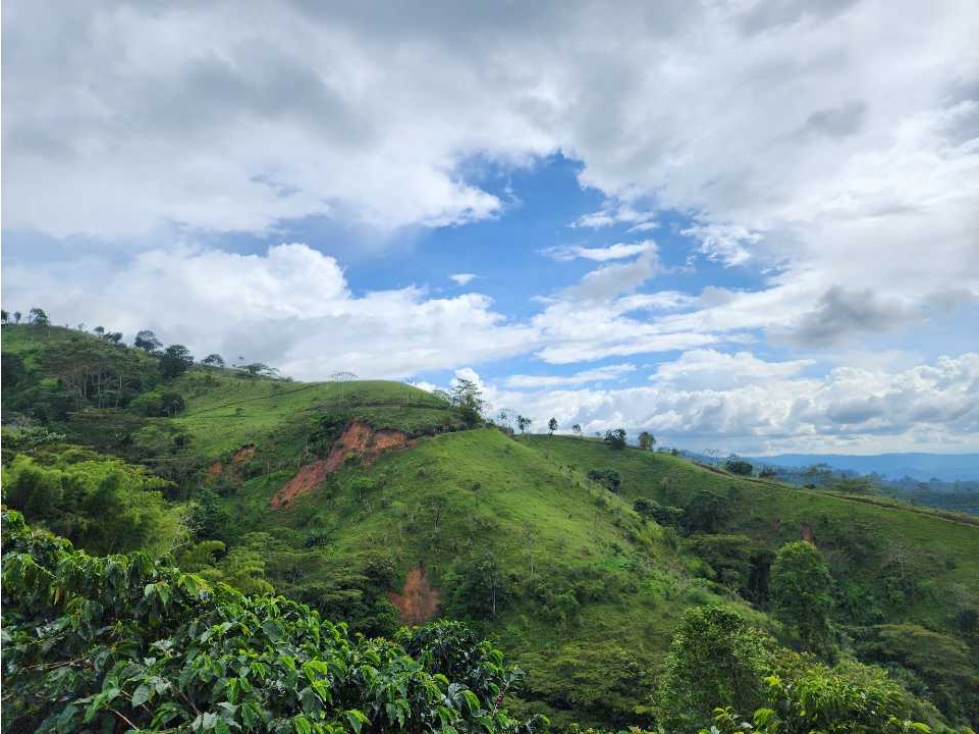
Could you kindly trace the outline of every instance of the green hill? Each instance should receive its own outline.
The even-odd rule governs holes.
[[[886,667],[912,692],[933,699],[952,719],[977,715],[979,524],[962,516],[941,514],[873,497],[837,495],[727,474],[666,454],[612,448],[600,441],[554,436],[511,436],[497,427],[471,427],[464,411],[441,397],[399,383],[376,381],[303,383],[252,376],[240,370],[195,365],[175,378],[161,375],[158,357],[65,329],[8,325],[3,328],[3,406],[5,426],[4,464],[19,452],[71,480],[75,460],[64,442],[83,444],[149,468],[166,480],[165,497],[186,512],[189,537],[172,545],[181,567],[229,582],[250,593],[273,588],[369,635],[393,633],[401,623],[419,623],[436,614],[471,621],[527,672],[526,687],[511,711],[547,714],[556,725],[648,722],[674,635],[687,609],[720,604],[794,648],[804,645],[792,631],[773,620],[768,584],[776,550],[800,537],[814,542],[834,575],[834,650]],[[621,485],[601,479],[603,468],[616,471]],[[14,479],[34,471],[23,458]],[[955,675],[942,666],[954,656]]]

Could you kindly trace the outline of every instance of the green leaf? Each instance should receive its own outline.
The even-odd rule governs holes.
[[[350,709],[344,712],[347,719],[356,734],[360,734],[361,729],[363,725],[369,723],[369,718],[360,711],[356,709]]]
[[[131,703],[134,708],[139,706],[149,701],[152,694],[152,690],[150,686],[143,684],[138,687],[134,692],[132,696]]]
[[[310,721],[303,715],[297,715],[292,719],[293,727],[296,733],[297,734],[312,734],[312,726]]]

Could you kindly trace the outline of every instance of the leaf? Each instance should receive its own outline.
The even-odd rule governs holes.
[[[344,712],[347,719],[356,734],[360,734],[361,729],[363,725],[369,723],[369,719],[362,712],[357,709],[350,709]]]
[[[133,693],[131,701],[133,708],[137,707],[149,701],[152,694],[152,690],[149,685],[143,684],[138,687]]]
[[[312,734],[312,726],[309,720],[304,715],[297,715],[292,719],[294,731],[298,734]]]

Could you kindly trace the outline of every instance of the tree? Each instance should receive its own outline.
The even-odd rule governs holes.
[[[482,412],[485,404],[478,384],[471,380],[464,378],[458,378],[455,382],[452,392],[452,402],[460,411],[464,423],[468,426],[473,427],[483,422]]]
[[[736,459],[731,459],[726,462],[725,465],[726,470],[733,474],[744,476],[751,476],[753,469],[753,465],[747,461]]]
[[[100,326],[96,326],[93,330],[94,333],[100,337],[104,335],[106,331],[104,327]]]
[[[43,326],[49,325],[49,319],[45,311],[39,308],[32,308],[29,312],[28,319],[28,323]]]
[[[504,664],[501,652],[464,634],[457,623],[437,622],[419,629],[404,630],[395,641],[348,635],[345,626],[330,623],[304,604],[271,595],[247,597],[232,588],[154,561],[144,555],[92,557],[47,532],[27,527],[18,512],[3,512],[4,652],[3,730],[77,732],[106,731],[321,732],[453,731],[497,734],[538,731],[540,727],[511,720],[500,705],[517,677]],[[255,559],[247,559],[240,565],[250,573]]]
[[[811,650],[826,653],[831,645],[829,615],[832,608],[832,595],[833,579],[819,551],[812,544],[802,541],[785,544],[778,552],[771,570],[770,592],[773,602],[773,609],[775,617],[794,630]]]
[[[581,425],[576,423],[572,427],[572,432],[577,436],[581,436],[582,434],[582,429]]]
[[[102,338],[110,343],[117,345],[121,343],[123,336],[122,332],[107,332],[103,334]]]
[[[533,422],[534,421],[530,418],[522,415],[518,415],[516,420],[519,429],[522,434],[530,427]]]
[[[0,323],[6,324],[8,322],[8,318],[9,316],[7,311],[5,310],[0,310]]]
[[[134,346],[149,353],[153,353],[162,347],[162,343],[156,336],[153,331],[147,330],[142,330],[137,333],[134,342]]]
[[[656,440],[652,433],[643,430],[638,437],[638,442],[641,449],[646,450],[650,450],[655,446]]]
[[[193,358],[190,354],[188,349],[182,345],[178,344],[174,344],[166,348],[160,358],[159,368],[162,375],[165,379],[172,379],[186,372],[193,364]]]
[[[274,378],[278,376],[278,370],[263,363],[251,363],[240,367],[251,377],[260,377],[258,376]]]
[[[604,439],[605,443],[608,443],[613,449],[620,450],[626,448],[626,431],[621,428],[616,429],[610,429],[606,431]]]
[[[211,367],[221,368],[225,367],[225,361],[219,354],[213,353],[208,355],[202,360],[202,364]]]
[[[735,613],[720,607],[711,606],[690,609],[686,612],[675,634],[665,665],[665,673],[660,689],[660,706],[669,731],[689,731],[708,722],[712,711],[719,706],[733,706],[742,711],[752,710],[764,702],[763,677],[769,673],[775,646],[771,639]]]
[[[549,432],[552,436],[558,427],[558,421],[553,417],[549,419],[548,426]]]
[[[16,311],[14,312],[13,313],[13,320],[15,324],[19,324],[21,320],[22,316],[21,312],[17,311]]]
[[[617,494],[621,488],[621,476],[619,472],[612,468],[600,468],[590,470],[587,475],[589,479],[598,483],[604,486],[610,491]]]

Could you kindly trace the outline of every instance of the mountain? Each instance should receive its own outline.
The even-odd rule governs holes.
[[[947,454],[923,453],[890,453],[875,455],[818,454],[785,454],[762,457],[745,457],[751,463],[798,468],[824,463],[837,470],[867,474],[876,473],[885,478],[896,479],[907,477],[921,481],[936,479],[944,481],[979,481],[979,453]]]
[[[477,419],[457,404],[407,385],[384,381],[299,383],[227,368],[185,364],[179,375],[161,369],[165,359],[66,329],[7,325],[3,330],[4,492],[31,522],[47,523],[93,553],[122,539],[91,533],[108,520],[98,513],[147,519],[153,494],[170,503],[156,512],[178,566],[251,593],[275,589],[368,636],[394,634],[400,624],[418,624],[439,615],[469,621],[526,672],[525,686],[508,706],[520,717],[542,712],[559,728],[579,724],[612,727],[654,721],[676,666],[677,633],[698,609],[729,610],[778,645],[783,657],[809,645],[775,610],[771,588],[776,553],[796,540],[813,544],[833,579],[826,645],[854,665],[885,665],[906,686],[931,700],[914,706],[933,723],[968,720],[979,712],[975,683],[979,664],[979,519],[876,497],[808,490],[700,465],[681,457],[566,436],[520,435]],[[137,503],[120,494],[123,481],[132,484]],[[174,525],[175,512],[186,518],[186,534]],[[869,669],[839,674],[872,679]],[[707,717],[717,699],[696,713]],[[129,550],[145,549],[134,535]]]

